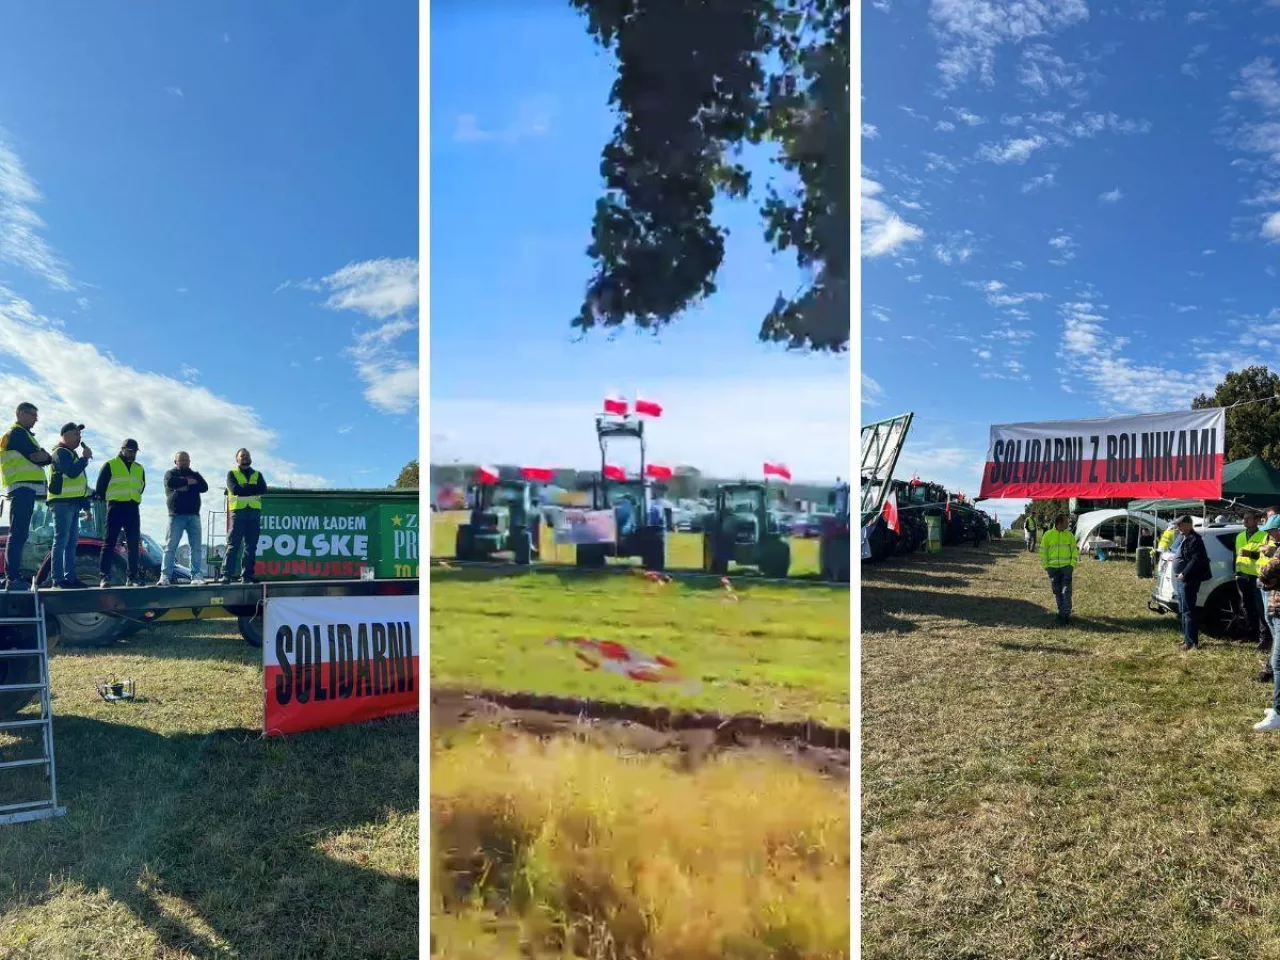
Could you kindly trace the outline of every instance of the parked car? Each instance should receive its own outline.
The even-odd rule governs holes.
[[[1201,586],[1197,596],[1197,605],[1201,630],[1211,636],[1221,638],[1234,635],[1243,624],[1236,624],[1233,598],[1237,596],[1234,575],[1235,558],[1234,553],[1236,535],[1244,529],[1240,524],[1221,525],[1212,524],[1199,530],[1203,537],[1211,568],[1211,578]],[[1180,615],[1172,568],[1172,560],[1161,554],[1157,559],[1155,583],[1148,607],[1152,612]],[[1181,540],[1180,536],[1175,539],[1170,554],[1176,552]]]

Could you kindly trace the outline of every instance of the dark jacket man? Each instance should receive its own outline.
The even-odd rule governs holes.
[[[189,467],[183,468],[175,467],[164,474],[164,485],[169,516],[199,516],[201,509],[201,494],[209,492],[208,483],[202,475]]]
[[[1183,648],[1189,650],[1198,645],[1198,618],[1197,599],[1200,586],[1211,577],[1210,563],[1202,536],[1193,529],[1191,517],[1187,515],[1178,520],[1177,527],[1182,539],[1172,565],[1184,634]]]

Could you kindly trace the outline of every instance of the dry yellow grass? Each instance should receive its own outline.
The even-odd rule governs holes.
[[[1249,647],[1208,641],[1189,655],[1178,651],[1176,624],[1144,609],[1152,581],[1137,579],[1130,564],[1083,561],[1076,575],[1076,624],[1054,627],[1050,589],[1034,558],[1007,544],[987,553],[958,548],[936,558],[918,557],[863,569],[862,730],[863,956],[868,958],[1089,957],[1280,957],[1280,789],[1275,775],[1280,739],[1250,730],[1268,704],[1269,688],[1252,680],[1260,658]]]
[[[659,757],[620,758],[615,752],[565,738],[545,742],[484,728],[438,742],[433,752],[431,789],[433,956],[452,958],[559,957],[765,960],[769,958],[836,958],[849,956],[849,799],[846,784],[828,781],[787,761],[752,755],[724,756],[690,773]]]

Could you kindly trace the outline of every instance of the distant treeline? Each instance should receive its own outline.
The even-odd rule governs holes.
[[[670,499],[691,499],[699,497],[703,491],[714,491],[716,484],[741,480],[762,480],[761,476],[720,478],[704,474],[692,466],[683,465],[675,467],[672,480],[657,485]],[[474,478],[477,464],[431,464],[430,469],[430,482],[433,489],[442,486],[464,486]],[[804,483],[781,484],[776,478],[771,478],[771,485],[785,491],[785,499],[825,503],[836,482],[835,477],[829,486]],[[590,470],[558,469],[552,482],[563,489],[574,491],[589,489],[598,472]],[[520,465],[493,464],[503,479],[520,479]]]

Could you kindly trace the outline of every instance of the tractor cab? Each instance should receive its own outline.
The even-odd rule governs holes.
[[[593,510],[613,510],[616,523],[616,542],[612,544],[596,543],[577,544],[576,564],[581,567],[602,567],[609,555],[620,558],[637,557],[648,570],[663,571],[666,564],[666,517],[658,502],[653,484],[646,478],[644,422],[627,417],[605,416],[596,418],[595,426],[601,455],[601,471],[592,484],[591,502]],[[610,444],[619,440],[634,440],[639,448],[639,476],[628,478],[619,466],[609,464],[608,452]]]
[[[703,567],[707,572],[725,574],[731,563],[755,567],[766,576],[786,578],[790,563],[790,546],[783,537],[778,519],[768,508],[768,488],[764,483],[744,482],[723,484],[717,487],[714,513],[708,518],[703,531]]]
[[[469,522],[458,527],[455,542],[455,558],[461,561],[486,561],[499,552],[511,552],[517,564],[526,565],[540,554],[541,515],[537,508],[538,498],[535,485],[527,480],[501,479],[491,483],[473,483],[467,489],[467,504],[470,511]]]

